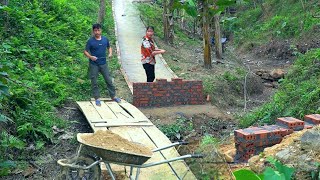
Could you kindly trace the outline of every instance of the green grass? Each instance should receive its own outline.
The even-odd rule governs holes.
[[[163,29],[162,10],[159,5],[153,5],[146,3],[140,3],[136,5],[141,15],[140,16],[142,20],[146,26],[153,26],[155,29],[155,35],[159,37],[159,38],[163,38],[164,36]]]
[[[0,157],[0,164],[9,160],[15,161],[19,159],[23,161],[24,158],[40,151],[48,144],[53,143],[57,143],[53,134],[52,127],[55,126],[62,128],[69,126],[65,121],[57,117],[56,110],[68,101],[82,100],[89,99],[91,95],[90,88],[90,83],[87,74],[88,64],[88,60],[84,57],[83,52],[87,39],[91,36],[91,26],[96,21],[98,13],[99,1],[71,0],[55,0],[51,1],[45,0],[27,1],[17,0],[15,1],[10,1],[8,7],[0,6],[0,14],[6,14],[5,18],[0,17],[0,23],[5,25],[0,27],[0,57],[1,71],[9,74],[8,79],[1,73],[0,96],[1,105],[0,130],[0,153],[6,155]],[[113,20],[110,1],[107,5],[106,17],[103,28],[103,34],[107,36],[111,42],[111,44],[115,44],[114,24]],[[111,71],[119,69],[119,65],[115,57],[110,64]],[[30,151],[23,151],[24,147],[34,144],[36,150],[32,152]],[[3,94],[6,90],[7,86],[10,91],[8,95]],[[9,171],[0,172],[0,176],[5,174]],[[7,118],[13,119],[13,122],[7,120]],[[7,169],[12,166],[6,166]]]
[[[258,3],[256,7],[253,6],[253,2],[246,5],[239,5],[238,10],[237,18],[231,21],[225,23],[225,29],[234,32],[235,36],[235,41],[238,46],[242,46],[243,44],[247,44],[251,41],[260,43],[254,45],[260,45],[268,42],[273,39],[294,39],[299,40],[299,38],[313,32],[313,29],[320,25],[318,18],[314,18],[313,15],[318,14],[320,11],[316,0],[304,1],[302,6],[301,1],[286,0],[282,1],[273,0],[271,1],[265,1],[262,5]]]

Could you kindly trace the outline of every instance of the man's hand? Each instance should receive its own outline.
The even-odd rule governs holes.
[[[112,52],[112,48],[110,46],[108,49],[109,54],[108,57],[111,58],[113,53]]]
[[[95,56],[90,56],[90,58],[92,61],[96,61],[98,58]]]

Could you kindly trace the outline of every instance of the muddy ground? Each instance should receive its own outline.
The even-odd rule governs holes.
[[[141,110],[152,122],[158,126],[168,125],[176,123],[177,119],[183,118],[193,126],[192,130],[184,132],[170,139],[175,140],[186,140],[190,142],[189,146],[178,151],[181,153],[187,153],[194,152],[198,149],[202,136],[209,134],[216,138],[223,144],[230,144],[230,137],[237,125],[236,115],[249,111],[267,101],[276,89],[274,87],[266,86],[264,80],[257,81],[252,81],[253,85],[262,89],[259,93],[252,93],[246,97],[246,102],[242,93],[234,94],[227,91],[231,88],[221,89],[217,89],[216,97],[209,97],[205,105],[168,107],[160,108],[146,108]],[[285,71],[293,63],[293,56],[289,53],[282,53],[280,57],[265,56],[269,51],[265,50],[266,46],[259,49],[255,49],[255,52],[261,52],[258,56],[254,54],[245,54],[237,52],[234,48],[227,44],[222,63],[217,64],[217,59],[212,55],[213,66],[210,70],[203,68],[203,63],[201,42],[197,45],[189,45],[181,43],[177,43],[172,47],[157,39],[158,46],[168,51],[164,56],[171,69],[180,77],[186,79],[208,79],[217,82],[218,77],[228,71],[234,71],[238,68],[246,69],[249,74],[254,74],[255,70],[263,69],[267,70],[279,68]],[[58,141],[46,147],[44,151],[39,154],[35,154],[30,150],[26,150],[29,155],[28,164],[13,171],[11,175],[0,179],[54,179],[60,170],[56,160],[74,155],[78,144],[75,138],[76,133],[88,132],[92,131],[85,118],[81,112],[77,109],[75,102],[68,102],[63,107],[56,110],[57,115],[70,124],[67,129],[52,129],[57,133]],[[116,71],[114,74],[118,95],[129,102],[132,102],[132,97],[130,91],[121,75],[121,71]],[[201,164],[194,163],[192,166],[199,166],[192,169],[205,169]],[[279,43],[274,43],[276,47],[268,47],[269,49],[287,47],[279,45]],[[233,99],[228,98],[229,94],[233,94]],[[204,162],[208,167],[210,167],[210,163]],[[231,102],[232,103],[225,103],[228,99]],[[230,166],[224,169],[228,170]],[[227,171],[225,175],[231,172]]]

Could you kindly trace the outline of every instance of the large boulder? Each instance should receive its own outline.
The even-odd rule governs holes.
[[[320,126],[316,126],[311,129],[306,129],[299,131],[293,133],[284,137],[281,143],[275,145],[264,149],[264,151],[259,155],[254,156],[250,158],[248,162],[252,170],[256,172],[261,173],[265,168],[266,162],[265,164],[265,159],[270,156],[274,157],[282,163],[295,168],[295,179],[307,179],[307,177],[310,177],[310,173],[312,172],[316,173],[318,170],[317,162],[320,162]]]
[[[255,71],[255,74],[261,77],[261,79],[263,79],[269,81],[276,81],[284,77],[285,73],[284,70],[280,69],[274,69],[270,71],[268,70],[259,70]]]
[[[320,127],[315,127],[317,128],[314,128],[309,131],[308,131],[302,135],[300,141],[301,139],[301,147],[302,149],[306,149],[316,151],[320,151]]]
[[[285,72],[281,69],[275,69],[270,72],[270,76],[275,80],[279,79],[284,77]]]

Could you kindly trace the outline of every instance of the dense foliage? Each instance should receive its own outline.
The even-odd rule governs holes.
[[[262,45],[274,39],[292,39],[296,41],[306,35],[315,34],[320,25],[319,18],[314,17],[320,14],[320,8],[317,0],[306,1],[284,0],[264,0],[260,1],[250,1],[250,3],[242,3],[238,5],[237,17],[231,21],[226,21],[225,26],[226,30],[234,32],[235,41],[238,46],[245,44]]]
[[[19,0],[9,2],[8,6],[0,6],[0,24],[4,24],[0,28],[0,99],[1,103],[0,110],[0,154],[5,155],[0,157],[0,167],[9,167],[13,165],[12,161],[19,160],[19,156],[14,157],[17,154],[27,154],[31,151],[19,151],[32,146],[36,150],[41,149],[46,143],[55,143],[52,126],[63,127],[67,124],[56,116],[56,108],[69,101],[88,99],[90,96],[90,85],[87,76],[87,72],[88,64],[87,59],[82,55],[86,40],[91,36],[91,25],[96,22],[99,8],[99,1],[71,0],[35,0],[31,1]],[[104,29],[113,45],[114,43],[114,28],[113,24],[112,11],[108,11]],[[112,69],[119,66],[115,63],[111,63]],[[8,172],[4,170],[0,172],[0,176]],[[110,3],[107,3],[107,8],[111,9]]]
[[[277,39],[280,41],[285,41],[289,39],[292,43],[303,44],[307,44],[317,39],[311,39],[320,36],[320,23],[319,18],[315,17],[320,12],[318,1],[297,1],[287,0],[283,1],[274,0],[270,1],[263,1],[254,7],[252,3],[241,7],[246,9],[242,10],[231,26],[235,33],[235,41],[243,46],[250,44],[260,45],[267,43],[273,39]],[[246,127],[255,123],[263,124],[266,123],[274,123],[277,117],[286,116],[290,116],[303,119],[303,115],[320,112],[319,98],[320,94],[319,83],[320,61],[320,51],[319,46],[310,47],[305,54],[296,51],[292,51],[297,58],[284,80],[280,80],[280,90],[273,96],[272,100],[261,107],[257,108],[253,113],[248,114],[242,118],[240,122],[242,127]],[[296,48],[297,44],[292,44],[290,48]]]
[[[292,179],[295,169],[282,164],[281,162],[277,160],[272,157],[267,157],[267,161],[275,168],[267,167],[266,167],[262,174],[256,175],[253,171],[246,169],[241,169],[233,172],[233,173],[236,178],[236,180],[245,180],[249,179],[254,180],[288,180]]]

